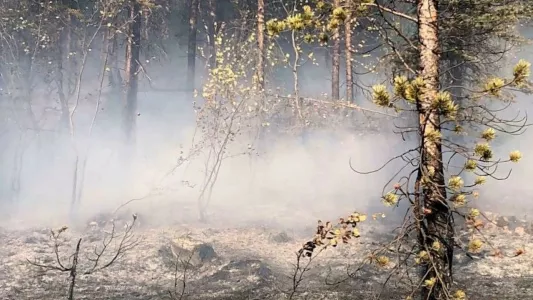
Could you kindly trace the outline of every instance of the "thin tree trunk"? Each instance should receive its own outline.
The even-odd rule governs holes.
[[[236,36],[235,41],[236,39],[236,43],[240,43],[244,41],[246,38],[249,31],[248,25],[249,15],[249,10],[250,8],[248,4],[248,1],[244,0],[239,0],[237,4],[240,9],[239,10],[240,17],[239,23],[240,25],[235,34]],[[236,58],[239,59],[239,57]]]
[[[298,73],[299,63],[300,57],[297,44],[296,43],[296,34],[293,29],[291,32],[291,38],[293,50],[295,55],[292,67],[293,79],[294,96],[294,100],[297,112],[298,120],[305,127],[305,121],[302,114],[301,107],[301,103],[299,87],[299,80]]]
[[[79,68],[78,64],[79,52],[79,46],[78,39],[74,38],[76,36],[73,32],[73,28],[79,28],[77,19],[71,13],[68,18],[67,29],[67,42],[66,63],[67,63],[66,70],[67,72],[68,94],[69,97],[73,96],[76,92],[77,88],[77,78],[79,74],[77,74]],[[74,7],[74,3],[70,2],[72,7]]]
[[[353,76],[352,71],[353,73],[351,49],[352,35],[352,0],[347,0],[346,3],[346,8],[348,12],[347,17],[345,24],[345,53],[346,75],[346,100],[352,103],[353,99]]]
[[[102,39],[102,46],[101,55],[100,59],[102,63],[102,69],[108,69],[108,63],[109,62],[104,59],[109,56],[110,51],[111,47],[110,39],[110,35],[109,28],[108,30],[107,28],[103,30]],[[108,72],[103,72],[105,73],[100,74],[105,77]]]
[[[332,98],[335,100],[339,99],[339,89],[340,91],[339,85],[340,63],[340,27],[337,27],[334,31],[333,38],[333,42],[332,65]],[[334,7],[340,7],[340,0],[334,0]]]
[[[126,104],[123,119],[124,123],[123,125],[126,142],[131,145],[135,144],[136,127],[137,105],[138,83],[139,64],[141,31],[141,13],[140,4],[135,0],[130,3],[129,9],[130,23],[130,36],[128,39],[126,50],[126,74],[127,78],[126,83]]]
[[[264,91],[264,59],[265,55],[264,42],[264,28],[265,24],[264,13],[264,0],[258,0],[257,26],[257,34],[258,52],[257,75],[257,87],[259,91]]]
[[[145,60],[149,60],[150,58],[152,48],[151,44],[149,40],[149,31],[148,33],[149,26],[150,10],[147,8],[143,8],[145,9],[142,9],[143,20],[142,33],[142,41],[145,48],[144,54]]]
[[[64,129],[70,132],[70,113],[68,99],[68,95],[65,90],[65,78],[65,69],[64,62],[70,50],[70,31],[68,27],[62,28],[60,33],[59,48],[57,60],[57,70],[56,81],[58,89],[58,95],[60,103],[61,109],[61,123]]]
[[[217,33],[216,26],[216,0],[206,0],[208,5],[207,10],[208,8],[208,15],[209,15],[208,19],[207,24],[209,39],[208,38],[209,46],[209,68],[212,69],[216,68],[217,61],[216,58],[216,37]]]
[[[71,202],[70,209],[71,217],[74,217],[78,207],[77,208],[78,201],[77,203],[78,182],[78,175],[79,157],[78,153],[75,153],[75,158],[73,164],[72,184],[71,191]]]
[[[17,142],[13,159],[13,164],[11,178],[11,182],[10,209],[14,209],[18,204],[21,188],[22,167],[25,148],[24,142],[26,133],[23,131],[19,134],[19,138]]]
[[[449,299],[449,291],[452,281],[452,274],[451,270],[454,244],[453,237],[453,223],[449,207],[446,203],[447,197],[445,186],[444,173],[442,159],[441,138],[424,138],[435,132],[440,132],[440,116],[437,111],[432,109],[432,104],[435,100],[439,89],[439,65],[440,61],[437,16],[437,0],[418,0],[417,12],[419,21],[420,61],[421,75],[425,83],[421,99],[417,104],[419,115],[419,127],[421,138],[421,163],[419,171],[419,179],[417,183],[421,188],[418,211],[423,213],[416,217],[421,218],[419,237],[421,249],[428,251],[432,262],[424,267],[423,274],[423,280],[436,279],[436,283],[432,286],[423,286],[422,291],[422,299]],[[444,246],[439,250],[432,246],[435,241]],[[421,175],[425,176],[424,182],[420,182]]]
[[[82,239],[80,238],[77,243],[75,252],[73,256],[72,265],[71,269],[70,270],[70,280],[68,296],[68,300],[74,300],[74,293],[77,275],[78,257],[79,259],[80,246]]]
[[[330,49],[327,45],[323,50],[324,50],[323,57],[324,61],[324,65],[329,69],[331,65],[331,54]]]
[[[197,42],[196,38],[197,34],[197,25],[198,7],[199,3],[198,0],[190,0],[189,23],[188,48],[188,67],[187,82],[187,86],[190,90],[194,90],[195,84],[196,55]]]
[[[109,60],[110,70],[109,83],[113,90],[117,92],[117,95],[120,90],[122,85],[122,78],[119,67],[118,60],[118,45],[117,34],[110,32],[112,36],[111,39],[110,56]]]

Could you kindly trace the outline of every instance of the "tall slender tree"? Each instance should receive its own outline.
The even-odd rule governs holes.
[[[420,68],[420,75],[424,82],[421,96],[416,104],[419,116],[419,132],[421,139],[421,162],[418,172],[417,184],[419,193],[417,197],[419,202],[418,208],[426,211],[425,220],[421,220],[419,224],[419,238],[422,245],[431,245],[436,242],[443,245],[447,250],[433,249],[430,255],[433,259],[433,263],[425,266],[422,279],[426,280],[439,277],[436,284],[432,286],[426,285],[422,290],[422,299],[446,299],[449,295],[449,288],[452,282],[451,272],[454,244],[454,230],[449,207],[446,203],[447,195],[441,145],[441,122],[439,112],[433,108],[440,88],[439,77],[440,49],[438,31],[438,13],[436,0],[419,0],[417,8],[418,24]],[[433,184],[427,185],[422,183],[423,178]]]
[[[195,86],[196,66],[196,59],[197,37],[197,28],[199,4],[198,0],[189,0],[189,12],[188,43],[188,50],[187,55],[188,59],[187,76],[187,89],[194,90]]]
[[[340,27],[337,23],[334,29],[333,27],[333,36],[332,59],[332,98],[336,100],[340,98],[340,82],[339,84],[340,76],[340,46],[341,42],[340,37]],[[340,0],[335,0],[333,4],[334,8],[333,13],[335,14],[336,10],[341,8],[340,4]]]
[[[208,47],[209,53],[208,60],[209,68],[213,69],[217,67],[217,49],[216,42],[217,32],[220,25],[221,24],[217,24],[217,0],[205,0],[204,2],[206,6],[204,10],[206,14],[205,22],[207,31],[208,41]]]
[[[346,79],[345,77],[346,83],[346,100],[350,102],[354,101],[353,90],[353,77],[352,54],[352,27],[353,23],[352,16],[353,15],[352,8],[352,1],[350,0],[345,1],[345,6],[347,11],[347,15],[345,23],[345,57]]]
[[[123,119],[123,128],[125,137],[125,141],[127,144],[134,145],[136,141],[136,124],[138,100],[138,77],[140,70],[140,58],[141,36],[141,4],[136,0],[131,0],[128,7],[129,23],[128,37],[126,47],[126,64],[125,68],[126,78],[126,98]]]
[[[256,72],[257,80],[257,89],[261,91],[264,90],[264,78],[265,76],[264,71],[264,67],[265,61],[264,63],[265,51],[264,37],[265,31],[265,18],[264,11],[265,7],[264,0],[258,0],[257,7],[257,37],[258,57],[257,68]]]

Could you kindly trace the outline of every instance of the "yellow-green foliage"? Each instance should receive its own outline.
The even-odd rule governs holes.
[[[286,22],[282,20],[272,19],[266,22],[267,33],[272,36],[278,35],[279,34],[285,30],[287,26]]]
[[[463,179],[461,177],[457,176],[452,176],[448,181],[448,187],[453,190],[456,191],[458,191],[463,187],[464,183]]]
[[[470,171],[474,171],[477,167],[477,162],[473,160],[469,159],[465,164],[465,170]]]
[[[305,28],[305,24],[304,19],[303,19],[301,14],[299,13],[297,13],[297,14],[289,16],[286,21],[289,29],[299,31],[304,29]]]
[[[384,107],[389,107],[392,105],[391,100],[391,98],[385,86],[380,84],[378,85],[374,85],[372,88],[373,92],[372,93],[373,101],[376,105]]]
[[[407,98],[406,93],[407,88],[409,84],[408,80],[406,76],[398,76],[394,78],[394,91],[396,96],[398,97],[405,98],[403,99]]]
[[[486,177],[482,176],[478,176],[477,178],[476,176],[475,183],[477,185],[481,185],[485,183],[486,181]]]
[[[509,157],[510,161],[515,162],[515,163],[519,161],[522,157],[522,155],[520,151],[512,151],[509,155]]]
[[[484,161],[489,161],[491,158],[492,160],[493,154],[492,149],[491,149],[489,144],[485,143],[479,143],[475,145],[474,150],[474,154],[480,157],[480,159]]]
[[[405,98],[408,102],[413,103],[420,100],[420,96],[422,95],[422,88],[423,90],[425,84],[422,78],[421,77],[417,77],[407,86],[405,94]]]
[[[496,135],[496,133],[494,129],[492,128],[488,128],[482,132],[481,137],[487,141],[489,142],[495,139]]]
[[[463,194],[457,194],[452,197],[452,202],[453,202],[455,207],[462,207],[466,205],[466,196]]]
[[[472,219],[477,217],[481,215],[479,214],[481,214],[479,210],[475,208],[472,208],[470,212],[469,217],[472,218]]]
[[[453,300],[466,300],[466,294],[465,292],[461,290],[457,290],[453,295]]]
[[[493,78],[489,79],[485,85],[485,90],[490,94],[494,96],[500,96],[501,92],[501,89],[505,86],[505,82],[503,79],[495,77],[496,78]]]
[[[419,252],[415,259],[415,262],[418,264],[427,263],[429,260],[429,255],[427,251],[423,250]]]
[[[518,86],[523,86],[526,82],[527,79],[530,75],[530,70],[531,64],[528,62],[524,60],[520,60],[514,68],[513,70],[514,84]]]
[[[399,196],[391,192],[389,192],[383,196],[383,203],[387,206],[393,206],[397,205],[399,198]]]
[[[431,130],[426,130],[425,132],[425,136],[424,136],[426,140],[433,142],[438,142],[442,136],[440,131],[438,130],[433,129]]]
[[[444,117],[449,119],[454,118],[457,113],[458,109],[458,105],[455,104],[450,93],[448,92],[439,92],[436,98],[433,103],[433,108],[439,110],[440,114]]]
[[[483,243],[481,240],[477,239],[473,239],[468,245],[468,251],[472,252],[473,253],[478,253],[481,249],[483,247]]]
[[[381,267],[385,267],[389,265],[390,264],[390,260],[389,257],[383,255],[379,255],[374,258],[375,263],[379,266]]]

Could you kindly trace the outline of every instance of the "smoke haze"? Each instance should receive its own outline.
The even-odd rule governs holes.
[[[351,171],[349,161],[357,170],[368,171],[380,167],[385,161],[414,146],[415,141],[403,141],[401,136],[393,133],[394,125],[391,121],[380,121],[380,133],[337,129],[310,132],[306,139],[281,137],[275,140],[265,140],[256,145],[258,154],[238,156],[224,160],[214,191],[209,211],[213,223],[228,224],[271,224],[284,227],[313,225],[317,219],[335,218],[355,210],[367,213],[382,212],[393,215],[401,215],[382,205],[380,196],[385,185],[402,164],[397,161],[375,174],[363,175]],[[180,157],[187,157],[196,128],[192,99],[186,93],[177,91],[152,91],[146,77],[139,96],[137,127],[137,147],[132,166],[125,174],[120,155],[120,121],[114,116],[117,108],[112,96],[104,92],[91,137],[88,130],[94,117],[98,86],[98,79],[88,80],[83,84],[82,101],[75,114],[76,146],[81,153],[88,154],[80,210],[77,221],[84,222],[97,213],[112,212],[123,203],[136,198],[143,198],[126,206],[123,211],[136,212],[147,222],[156,225],[166,225],[195,221],[197,217],[196,200],[205,175],[201,155],[181,165],[170,175],[164,176],[177,165]],[[29,130],[20,133],[9,128],[2,131],[1,176],[0,195],[5,199],[3,213],[8,216],[11,226],[59,225],[73,221],[68,219],[73,174],[72,153],[66,145],[69,136],[59,134],[54,126],[58,121],[59,112],[56,107],[47,107],[44,103],[54,96],[44,90],[34,92],[35,103],[33,109],[44,130],[37,132]],[[533,144],[530,131],[523,135],[504,139],[496,149],[496,155],[506,157],[508,152],[519,148],[524,154],[524,159],[517,165],[513,165],[513,174],[508,181],[490,181],[483,190],[479,205],[488,209],[516,214],[523,213],[531,206],[532,193],[529,187],[532,159],[528,150]],[[150,62],[147,67],[152,86],[162,89],[175,89],[185,83],[183,60],[179,59],[161,63]],[[329,92],[329,70],[323,67],[305,66],[302,70],[301,90],[309,96]],[[20,167],[20,193],[17,205],[7,205],[16,166]],[[519,96],[517,106],[510,110],[532,111],[530,96]],[[366,86],[384,79],[372,75],[359,77],[360,83]],[[359,92],[357,103],[364,107],[374,107],[365,94]],[[231,145],[235,153],[246,151],[249,142],[244,141]],[[99,71],[96,67],[87,69],[86,78],[96,78]],[[282,74],[275,77],[277,81],[291,82]],[[517,57],[528,59],[526,51],[522,51]],[[501,71],[508,74],[511,70],[506,66]],[[364,120],[369,115],[357,114]],[[198,81],[204,80],[200,75]]]

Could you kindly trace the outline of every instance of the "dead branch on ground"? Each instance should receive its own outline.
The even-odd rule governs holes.
[[[135,213],[131,224],[126,224],[123,232],[119,234],[116,230],[115,222],[112,222],[112,227],[110,231],[105,233],[101,247],[95,246],[91,254],[85,256],[89,262],[85,270],[80,271],[79,268],[80,249],[83,238],[78,239],[74,252],[66,262],[62,257],[60,249],[61,244],[60,237],[68,228],[66,225],[58,230],[51,230],[51,238],[53,245],[54,262],[50,263],[43,263],[36,260],[26,260],[29,264],[43,271],[69,272],[69,286],[68,299],[73,300],[75,287],[78,274],[89,275],[109,267],[122,258],[125,254],[136,246],[139,240],[133,237],[133,229],[137,219]],[[115,248],[111,250],[111,243],[115,241]],[[106,261],[106,255],[110,257]]]

